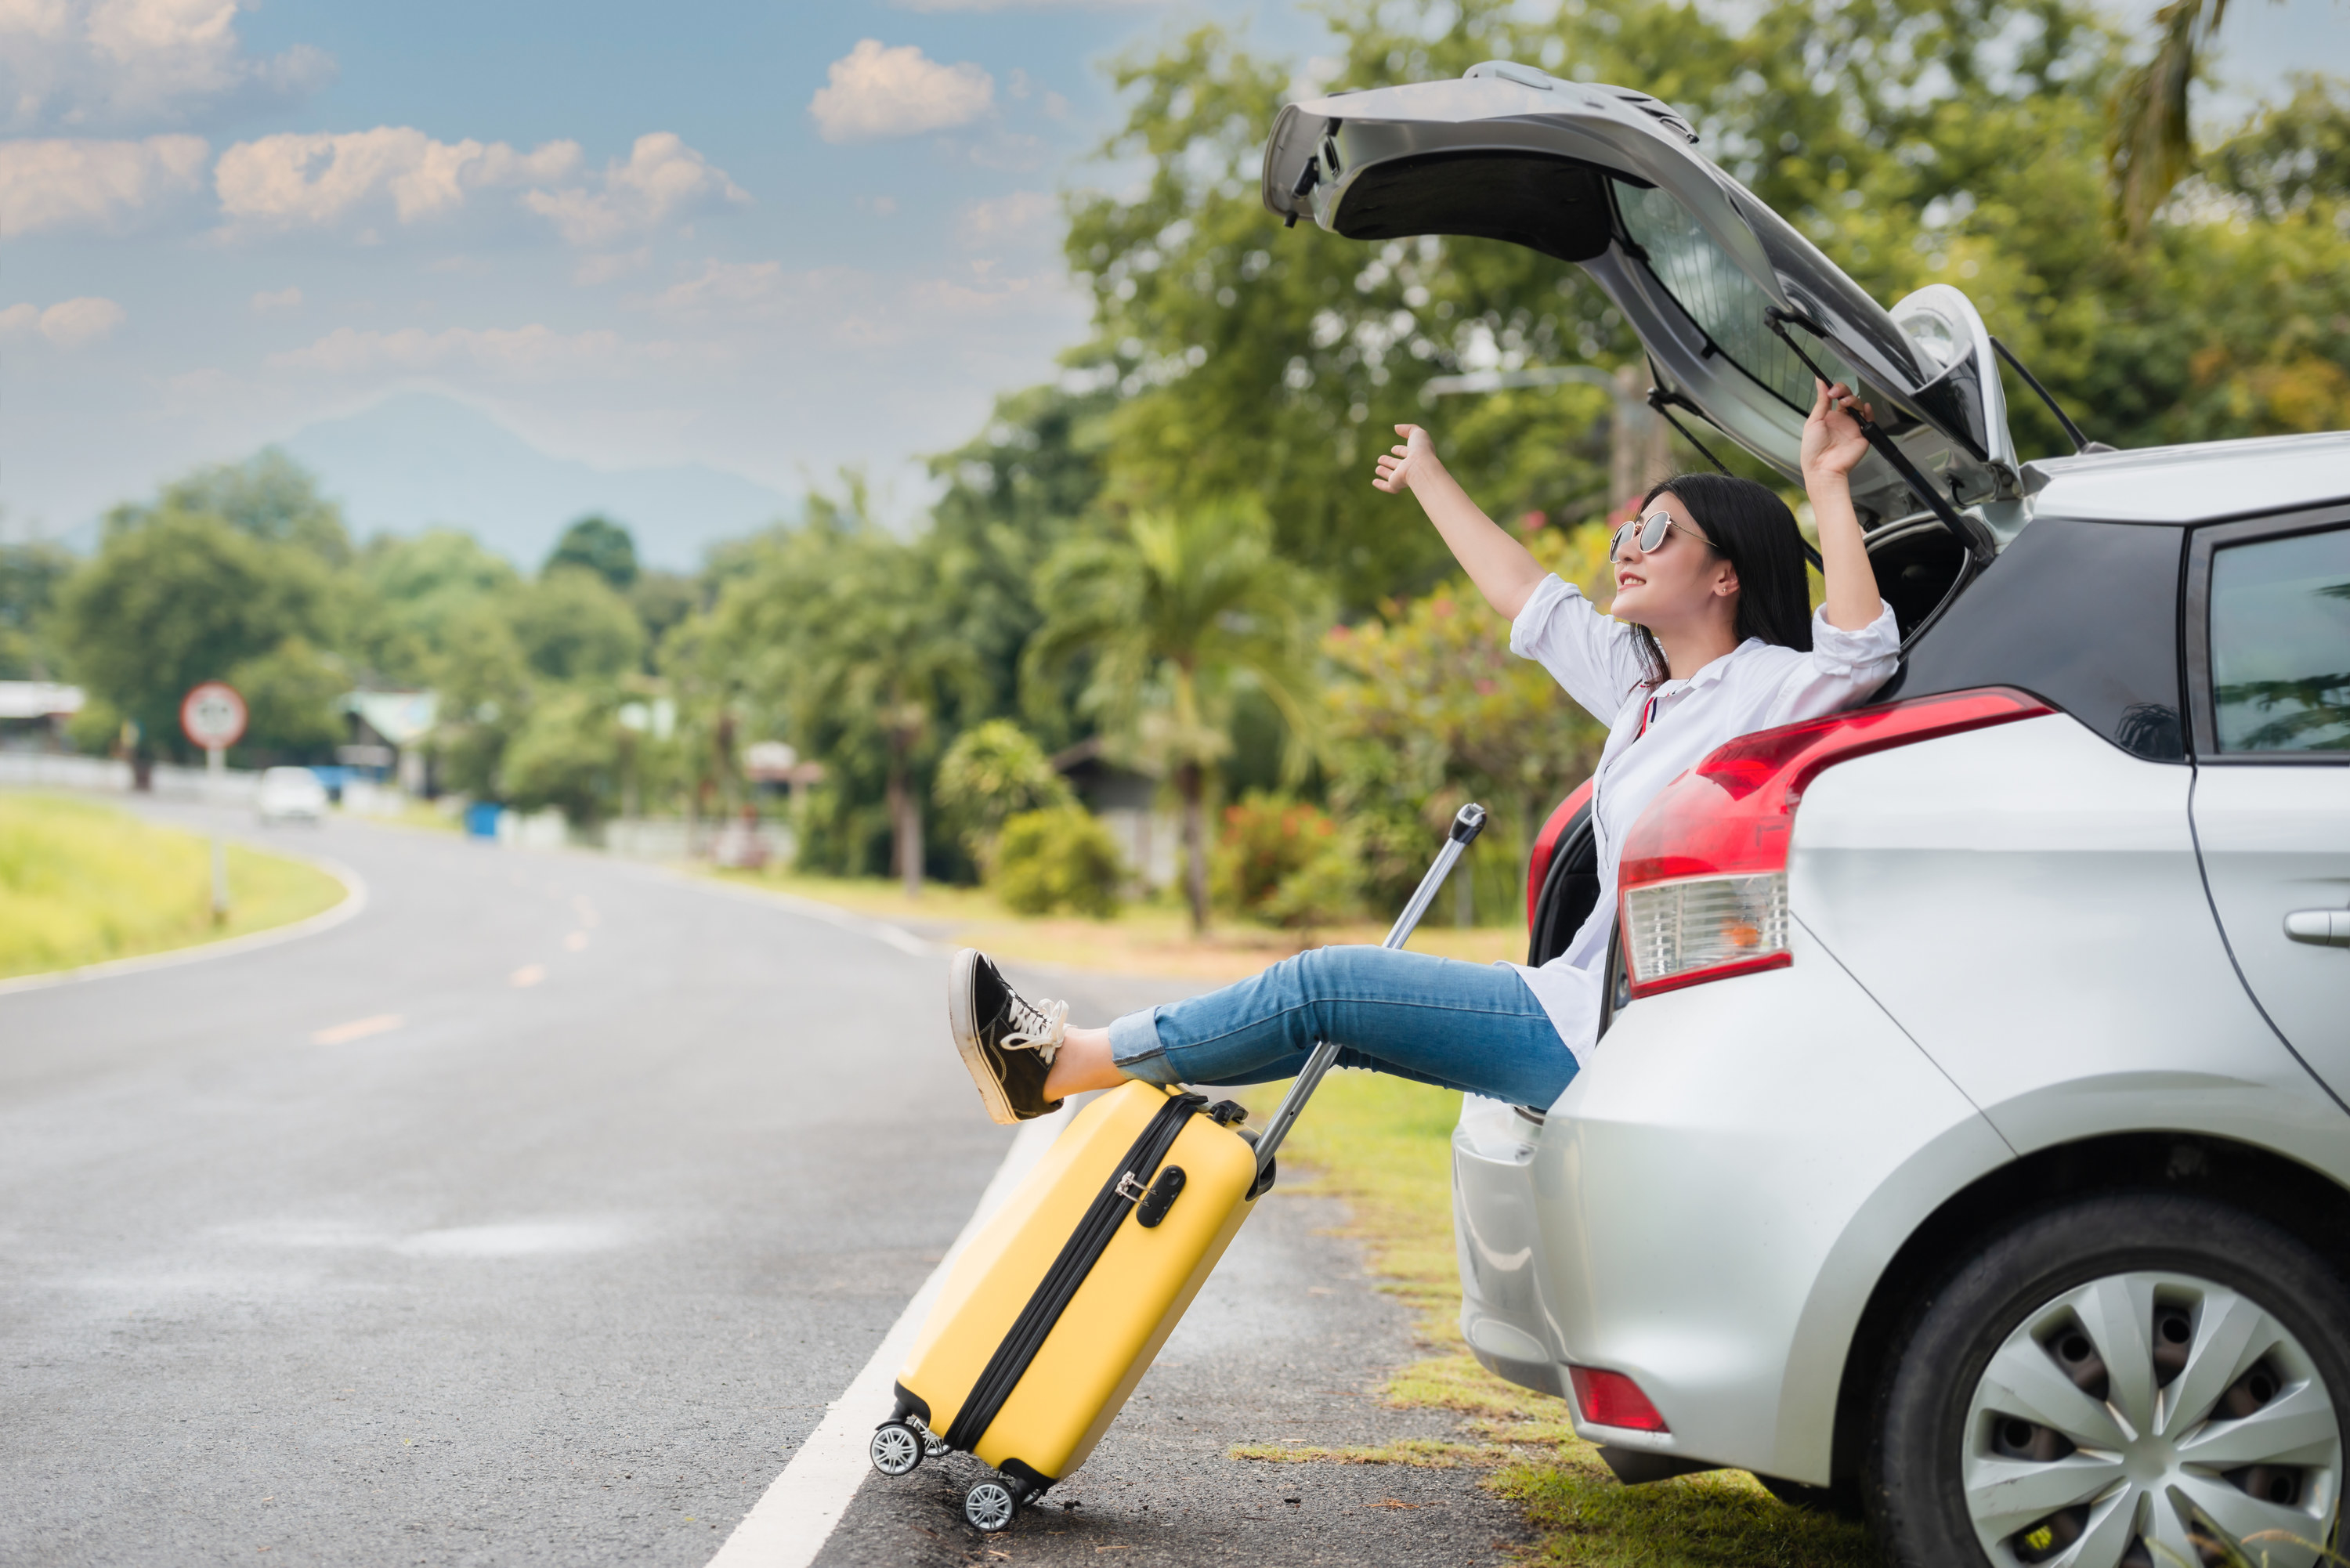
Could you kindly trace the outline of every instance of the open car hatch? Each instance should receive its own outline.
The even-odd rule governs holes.
[[[2017,467],[1992,348],[1977,311],[1958,289],[1932,285],[1885,310],[1787,223],[1696,151],[1697,132],[1671,107],[1635,89],[1559,79],[1514,62],[1488,62],[1460,78],[1336,94],[1284,107],[1274,126],[1264,162],[1263,202],[1275,214],[1364,241],[1440,234],[1506,240],[1580,265],[1597,280],[1644,343],[1665,400],[1692,410],[1789,478],[1799,478],[1800,432],[1814,390],[1802,355],[1855,386],[1921,481],[1960,509],[2018,496]],[[1854,496],[1865,524],[1874,527],[1930,506],[1878,450],[1854,472]],[[1967,519],[1982,549],[1992,542],[1978,518]]]

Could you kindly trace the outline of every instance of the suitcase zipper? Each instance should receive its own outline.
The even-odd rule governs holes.
[[[1129,1147],[1118,1170],[1109,1177],[986,1366],[944,1436],[951,1448],[972,1452],[1114,1236],[1123,1219],[1174,1143],[1185,1122],[1207,1101],[1201,1095],[1172,1095]]]

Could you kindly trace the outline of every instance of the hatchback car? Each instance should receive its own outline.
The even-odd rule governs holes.
[[[296,766],[277,766],[265,769],[259,783],[256,797],[256,812],[263,825],[292,821],[307,822],[314,826],[323,823],[329,804],[328,791],[312,769]]]
[[[1917,1564],[2157,1564],[2220,1561],[2227,1538],[2279,1564],[2314,1563],[2337,1536],[2350,1394],[2350,437],[2329,434],[2020,460],[2009,433],[1998,347],[1962,293],[1937,285],[1885,308],[1695,148],[1689,124],[1652,97],[1497,63],[1454,80],[1341,94],[1285,108],[1267,148],[1264,200],[1274,213],[1365,239],[1465,234],[1519,243],[1583,265],[1641,336],[1662,407],[1694,416],[1792,479],[1814,366],[1853,380],[1879,410],[1881,441],[1854,477],[1873,563],[1904,633],[1902,669],[1865,707],[1731,742],[1664,791],[1622,848],[1607,1020],[1595,1057],[1553,1106],[1467,1102],[1452,1146],[1465,1337],[1488,1368],[1569,1400],[1575,1423],[1627,1481],[1742,1467],[1792,1502],[1866,1511],[1900,1560]],[[1601,894],[1584,785],[1550,817],[1529,868],[1530,962],[1559,952]]]

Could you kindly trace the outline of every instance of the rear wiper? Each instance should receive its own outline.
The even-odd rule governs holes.
[[[2106,443],[2090,441],[2028,368],[1995,336],[1988,339],[1995,351],[2022,379],[2047,407],[2074,444],[2076,454],[2110,452],[2118,450]]]
[[[1846,408],[1865,440],[1890,465],[1915,496],[1923,503],[1978,564],[1987,564],[1989,553],[1975,532],[1970,529],[1961,516],[1880,428],[1856,407]],[[1767,324],[1821,384],[1835,386],[1836,379],[1829,376],[1800,348],[1787,329],[1788,323],[1797,324],[1825,341],[1825,330],[1810,317],[1766,305],[1763,313]]]

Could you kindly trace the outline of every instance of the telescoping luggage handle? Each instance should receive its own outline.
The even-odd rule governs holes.
[[[1485,825],[1486,814],[1482,805],[1472,803],[1461,806],[1449,830],[1445,843],[1381,944],[1392,950],[1405,945],[1454,866]],[[1256,1143],[1260,1179],[1271,1167],[1276,1151],[1302,1109],[1336,1058],[1340,1045],[1326,1040],[1317,1044]]]

